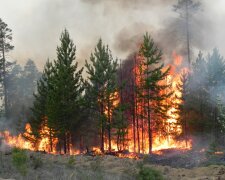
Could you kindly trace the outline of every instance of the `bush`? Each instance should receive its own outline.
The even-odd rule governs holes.
[[[163,176],[162,175],[159,171],[152,169],[148,167],[141,167],[141,168],[138,175],[138,180],[163,180]]]
[[[25,150],[20,149],[16,148],[14,148],[12,152],[12,162],[13,164],[20,173],[24,176],[26,175],[27,171],[27,155],[25,151]]]

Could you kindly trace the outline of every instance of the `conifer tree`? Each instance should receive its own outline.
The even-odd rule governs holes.
[[[223,95],[223,89],[222,89],[225,82],[225,78],[224,80],[225,74],[225,62],[223,58],[220,54],[218,50],[217,48],[213,49],[213,53],[211,55],[209,54],[207,58],[207,68],[206,66],[207,72],[207,87],[210,97],[211,111],[213,116],[211,116],[211,119],[213,119],[212,126],[213,124],[213,132],[215,140],[216,141],[218,140],[219,136],[219,130],[218,113],[218,109],[216,101],[217,97]]]
[[[171,93],[167,94],[168,93],[161,93],[170,85],[160,85],[160,83],[159,82],[165,79],[169,72],[170,68],[168,68],[164,71],[162,70],[164,66],[162,62],[162,53],[155,44],[152,38],[146,33],[144,36],[144,40],[140,49],[139,52],[142,57],[144,57],[144,78],[145,76],[143,87],[140,88],[145,91],[144,95],[142,95],[145,100],[145,102],[147,102],[145,106],[147,113],[146,120],[147,118],[148,126],[148,141],[149,145],[148,149],[150,154],[152,151],[153,136],[152,138],[153,131],[153,119],[151,119],[152,115],[152,113],[159,114],[164,114],[165,116],[165,112],[162,105],[162,101],[171,96]]]
[[[98,116],[100,128],[101,145],[101,149],[104,153],[104,145],[106,141],[105,138],[106,131],[107,129],[108,145],[108,150],[111,151],[111,140],[112,118],[113,102],[115,101],[116,83],[117,62],[117,60],[114,60],[108,47],[102,43],[102,40],[100,39],[95,49],[94,54],[91,54],[90,63],[86,62],[85,67],[87,68],[88,78],[88,85],[89,89],[86,92],[87,97],[90,105],[94,113],[94,114]]]
[[[6,118],[8,115],[8,101],[7,84],[6,80],[7,74],[7,67],[8,65],[6,59],[6,53],[7,53],[12,50],[13,50],[14,46],[11,45],[12,35],[12,31],[5,22],[4,23],[0,17],[0,79],[2,84],[3,90],[2,94],[4,99],[4,110]]]
[[[177,85],[177,89],[181,96],[176,95],[176,99],[177,98],[179,102],[177,103],[175,107],[177,107],[177,111],[176,112],[178,116],[178,120],[177,118],[179,124],[176,125],[180,125],[182,129],[182,134],[181,134],[184,138],[186,143],[186,147],[187,147],[188,135],[188,128],[187,111],[187,99],[189,94],[188,89],[188,73],[186,72],[182,72],[180,79],[180,81]]]
[[[190,30],[190,25],[191,17],[194,13],[200,9],[200,4],[199,2],[195,2],[192,0],[178,0],[177,4],[175,5],[174,6],[174,10],[179,13],[180,16],[183,21],[184,21],[186,33],[187,52],[189,68],[191,67],[191,48],[190,41],[191,37]]]
[[[32,134],[35,138],[35,144],[36,146],[39,140],[40,139],[48,135],[44,134],[40,134],[40,130],[42,126],[46,126],[49,127],[50,131],[52,130],[51,125],[50,127],[48,123],[47,104],[49,93],[51,78],[53,74],[53,68],[52,64],[48,59],[47,61],[44,68],[43,73],[40,79],[40,80],[37,81],[37,92],[33,94],[34,98],[33,106],[31,108],[32,114],[28,122],[30,123],[32,130]],[[50,141],[51,141],[53,135],[51,131],[50,134]],[[51,148],[50,151],[52,151],[52,142],[50,142]]]
[[[52,76],[49,90],[47,106],[48,122],[52,127],[59,138],[63,143],[63,149],[65,154],[69,153],[70,149],[71,139],[71,132],[73,128],[77,124],[79,120],[78,116],[75,115],[80,113],[79,112],[83,89],[83,85],[82,74],[83,68],[78,69],[78,62],[75,61],[75,57],[76,49],[74,44],[67,30],[64,30],[61,36],[60,40],[61,44],[57,48],[57,59],[54,61],[53,68],[54,71]]]

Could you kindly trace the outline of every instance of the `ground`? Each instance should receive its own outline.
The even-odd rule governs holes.
[[[138,175],[141,167],[149,167],[158,171],[163,175],[164,179],[173,180],[186,180],[190,179],[203,180],[220,180],[225,179],[225,165],[212,165],[204,163],[196,165],[192,165],[184,168],[184,164],[183,161],[188,161],[188,153],[185,153],[187,157],[183,157],[183,153],[179,154],[179,156],[171,155],[166,159],[164,155],[149,157],[150,156],[145,156],[138,160],[126,158],[120,158],[108,155],[95,156],[81,155],[72,156],[64,155],[52,155],[39,152],[35,152],[25,151],[26,157],[27,157],[25,166],[21,165],[16,168],[13,158],[15,158],[12,151],[8,151],[4,152],[0,152],[0,180],[5,179],[28,180],[71,180],[75,179],[79,180],[88,179],[95,180],[104,179],[108,180],[112,179],[119,180],[132,180],[138,179]],[[169,165],[169,162],[173,161],[174,158],[174,162]],[[198,158],[196,162],[201,161]],[[178,164],[175,167],[173,163]],[[194,159],[190,159],[191,162]]]

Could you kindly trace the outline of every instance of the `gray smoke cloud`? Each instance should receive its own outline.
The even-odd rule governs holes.
[[[56,56],[56,47],[59,43],[60,34],[64,28],[68,29],[77,47],[77,58],[82,66],[85,59],[88,59],[98,40],[101,37],[105,43],[109,44],[114,56],[124,59],[136,48],[143,34],[148,31],[163,50],[165,54],[169,56],[174,49],[184,55],[185,40],[181,32],[183,32],[183,26],[178,23],[179,19],[178,15],[173,10],[173,5],[178,1],[174,0],[116,0],[21,0],[20,2],[13,0],[9,0],[1,3],[0,10],[0,16],[9,26],[13,31],[13,44],[15,48],[13,52],[9,54],[9,57],[23,63],[29,58],[33,59],[40,68],[42,68],[48,57],[53,60]],[[202,0],[203,10],[194,17],[195,23],[192,23],[193,30],[191,40],[194,55],[198,49],[209,51],[214,47],[218,47],[223,55],[225,52],[225,48],[223,44],[225,37],[223,31],[225,28],[224,20],[225,14],[225,3],[223,0],[213,1]]]

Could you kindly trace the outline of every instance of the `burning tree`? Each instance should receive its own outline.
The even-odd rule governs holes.
[[[98,117],[100,126],[101,147],[101,151],[104,152],[104,147],[108,139],[108,150],[111,151],[111,144],[112,136],[111,132],[112,128],[112,112],[114,108],[114,104],[116,96],[117,87],[116,78],[116,74],[118,65],[117,60],[114,60],[108,47],[108,46],[103,45],[102,40],[100,39],[95,49],[94,55],[92,53],[90,59],[91,65],[86,60],[86,65],[88,76],[87,89],[86,93],[86,97],[90,105],[89,107],[93,110],[92,112]],[[107,130],[107,135],[105,134]]]
[[[153,124],[158,122],[157,121],[157,117],[162,116],[166,117],[166,112],[165,108],[163,104],[163,101],[171,96],[171,92],[169,94],[162,92],[169,87],[169,85],[161,84],[160,85],[160,81],[162,81],[165,79],[169,72],[170,68],[167,68],[163,73],[163,68],[164,66],[162,62],[162,54],[161,52],[155,44],[152,38],[147,34],[144,37],[144,41],[141,47],[139,52],[140,52],[141,57],[143,57],[143,62],[141,68],[143,72],[143,83],[139,85],[138,89],[140,96],[140,98],[143,98],[143,102],[144,102],[143,106],[146,111],[145,117],[143,117],[147,120],[148,128],[148,150],[150,154],[152,151],[153,137]]]
[[[76,50],[73,42],[70,38],[69,34],[66,29],[61,36],[61,46],[57,47],[57,60],[55,60],[53,64],[47,61],[45,68],[44,73],[41,79],[38,83],[38,93],[35,97],[35,100],[33,110],[33,116],[34,116],[31,120],[32,132],[34,132],[36,136],[34,137],[43,137],[48,135],[51,152],[52,150],[53,138],[57,138],[59,145],[59,151],[63,146],[63,150],[65,154],[70,152],[71,144],[71,138],[73,129],[76,125],[79,119],[79,116],[74,116],[74,114],[78,113],[80,109],[83,88],[82,85],[82,78],[81,76],[83,69],[78,70],[78,62],[74,62],[75,60],[75,52]]]

